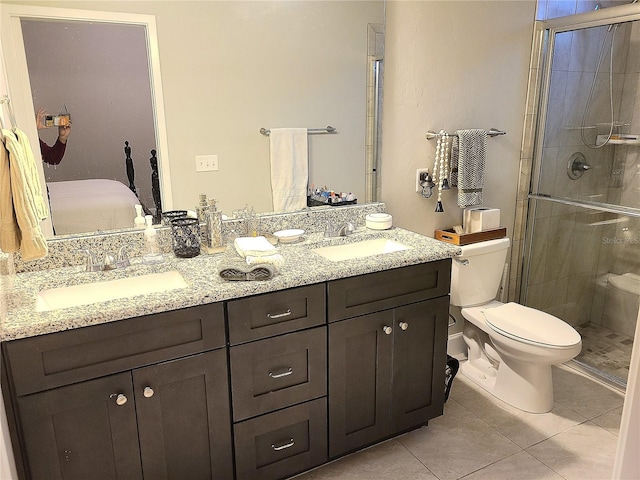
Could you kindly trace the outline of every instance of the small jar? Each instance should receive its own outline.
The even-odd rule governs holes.
[[[186,210],[174,210],[172,211],[167,211],[162,213],[162,224],[166,226],[170,226],[173,219],[175,219],[187,217],[188,213]]]

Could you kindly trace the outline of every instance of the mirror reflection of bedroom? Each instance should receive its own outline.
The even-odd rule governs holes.
[[[131,227],[137,203],[141,204],[148,214],[156,215],[152,181],[151,150],[157,149],[145,25],[22,19],[21,23],[34,108],[45,109],[50,117],[69,112],[71,119],[71,129],[62,159],[58,165],[43,164],[54,233],[60,235]],[[38,130],[40,140],[53,147],[58,137],[58,125]],[[129,143],[130,153],[128,162],[125,141]]]

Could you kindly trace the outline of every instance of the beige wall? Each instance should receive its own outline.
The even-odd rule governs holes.
[[[364,199],[365,158],[367,51],[368,23],[384,23],[384,9],[381,1],[138,1],[83,1],[1,0],[5,3],[123,12],[154,15],[156,19],[165,108],[174,208],[194,208],[200,192],[218,198],[224,212],[250,205],[261,211],[271,211],[269,139],[259,133],[259,128],[335,126],[338,135],[315,135],[309,137],[311,182],[340,191],[351,191]],[[218,154],[220,171],[196,173],[195,156]]]
[[[512,235],[519,165],[536,1],[392,1],[387,2],[385,73],[381,182],[382,198],[397,225],[432,237],[435,229],[451,227],[462,222],[462,210],[457,206],[455,189],[443,193],[444,213],[434,213],[436,198],[425,199],[415,192],[416,169],[434,165],[435,141],[426,141],[425,131],[443,129],[452,132],[458,129],[495,127],[506,131],[507,135],[488,139],[486,178],[484,193],[484,205],[501,209],[501,222]]]

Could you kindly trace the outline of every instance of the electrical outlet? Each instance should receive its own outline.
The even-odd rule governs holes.
[[[424,179],[421,178],[421,174],[428,173],[429,169],[427,168],[416,169],[416,190],[417,194],[422,192],[422,188],[420,184]]]
[[[219,169],[218,162],[218,155],[196,155],[196,172],[211,171],[216,171]]]

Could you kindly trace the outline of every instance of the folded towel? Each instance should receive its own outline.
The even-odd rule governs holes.
[[[270,254],[272,255],[260,256],[246,256],[245,259],[247,265],[269,265],[273,267],[278,271],[284,264],[284,259],[282,255],[278,254]]]
[[[237,252],[241,257],[252,256],[257,257],[270,255],[276,252],[276,248],[263,236],[259,236],[255,237],[239,237],[234,240],[234,246]]]
[[[457,159],[451,158],[452,171],[455,168],[453,164],[457,164],[458,207],[463,208],[482,204],[482,189],[484,185],[484,176],[487,134],[485,130],[477,129],[459,130],[456,133],[458,137],[458,152]]]
[[[16,130],[16,134],[8,130],[2,130],[5,146],[9,154],[11,190],[16,218],[21,234],[20,252],[23,260],[27,261],[45,257],[48,252],[47,244],[40,226],[40,222],[44,218],[44,202],[41,191],[39,179],[34,164],[34,160],[28,142],[23,132]]]
[[[271,185],[272,185],[273,207],[274,212],[282,212],[298,210],[306,207],[307,201],[308,169],[308,143],[307,128],[277,128],[270,131]]]

